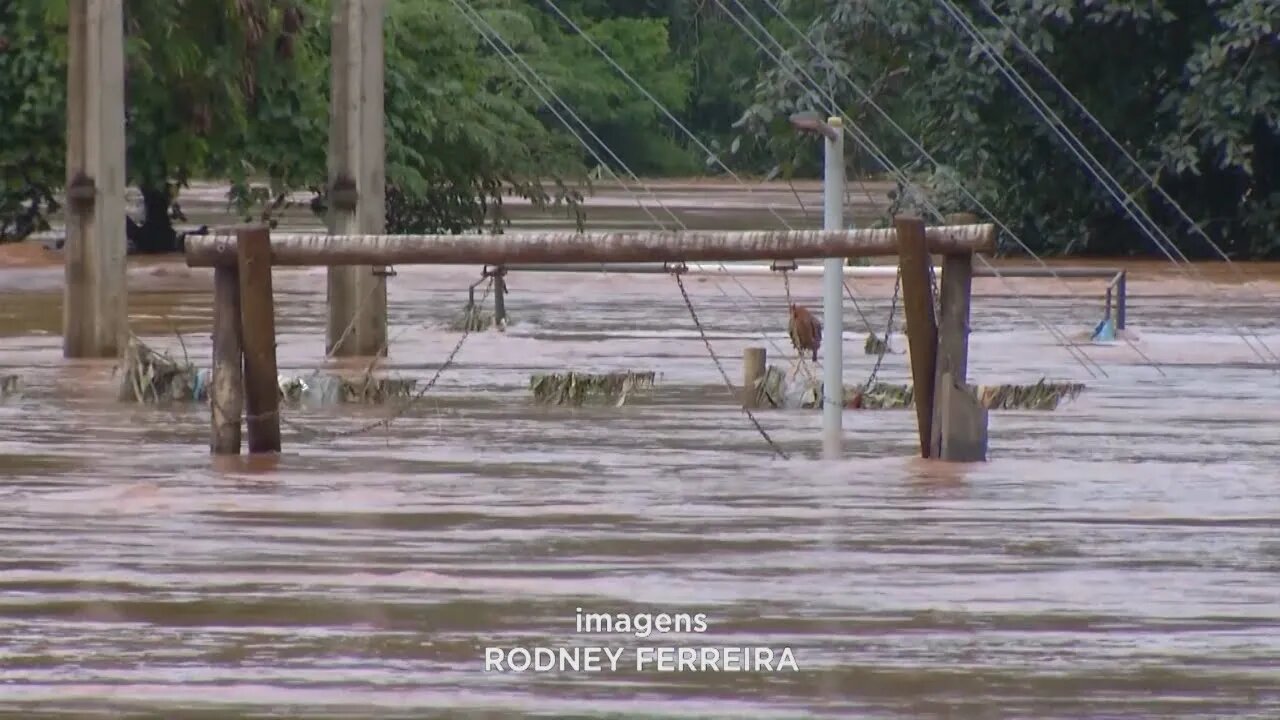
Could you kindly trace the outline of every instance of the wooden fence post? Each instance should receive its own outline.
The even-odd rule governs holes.
[[[986,409],[981,406],[967,382],[968,347],[973,267],[973,254],[968,253],[944,255],[941,285],[941,318],[939,324],[934,410],[932,420],[931,456],[939,459],[964,462],[973,462],[986,460],[988,418]]]
[[[760,405],[757,401],[758,395],[757,385],[767,372],[767,352],[765,348],[759,347],[749,347],[744,350],[743,359],[743,375],[742,402],[744,407],[753,409]]]
[[[909,347],[913,392],[917,418],[921,456],[925,458],[931,457],[931,445],[937,341],[937,333],[930,277],[931,258],[928,249],[925,223],[921,218],[899,216],[894,219],[899,251],[899,263],[902,281],[901,286]]]
[[[967,382],[968,338],[972,280],[972,254],[943,256],[940,286],[940,317],[938,323],[938,340],[935,376],[935,397],[945,391],[944,375],[949,375],[956,384],[964,388]],[[943,425],[940,399],[936,400],[933,408],[931,439],[931,457],[941,457]]]
[[[276,353],[270,236],[267,228],[252,228],[237,231],[237,242],[244,366],[244,381],[247,416],[246,420],[249,454],[278,452],[282,449],[279,411],[280,397]]]
[[[239,269],[235,266],[219,266],[214,269],[213,364],[209,395],[212,421],[211,434],[211,452],[217,455],[238,455],[241,449],[244,390]]]

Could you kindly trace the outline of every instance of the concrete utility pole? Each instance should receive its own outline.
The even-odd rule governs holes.
[[[385,0],[333,0],[330,140],[328,155],[330,204],[328,227],[332,235],[379,234],[385,232],[385,183],[384,26]],[[327,352],[336,356],[369,356],[385,352],[387,305],[386,277],[384,267],[331,267],[328,271],[328,297]]]
[[[124,35],[122,0],[69,0],[67,111],[65,287],[63,309],[64,356],[70,358],[102,358],[119,356],[128,326],[124,192],[125,186]]]
[[[844,407],[842,338],[843,334],[843,257],[824,259],[823,291],[823,330],[822,347],[824,368],[823,417],[823,454],[825,459],[839,459],[842,451],[842,419]],[[840,117],[830,117],[826,126],[835,132],[826,135],[824,167],[824,230],[843,230],[843,203],[845,192],[845,173],[842,122]]]
[[[824,259],[823,284],[823,331],[821,345],[823,357],[823,459],[839,459],[842,451],[842,421],[844,405],[842,336],[843,332],[843,299],[844,257],[828,257]],[[845,175],[842,119],[837,116],[830,117],[824,122],[811,113],[797,113],[789,119],[796,131],[821,135],[824,139],[824,230],[833,231],[843,230],[843,203],[845,192]]]

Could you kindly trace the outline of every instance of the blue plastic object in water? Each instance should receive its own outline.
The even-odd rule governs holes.
[[[1113,342],[1116,338],[1116,331],[1113,321],[1109,317],[1104,319],[1096,326],[1091,339],[1095,342]]]
[[[195,400],[202,401],[209,399],[207,395],[211,373],[208,369],[199,369],[195,375],[193,392]]]

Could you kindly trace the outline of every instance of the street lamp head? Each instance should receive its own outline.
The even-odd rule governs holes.
[[[840,132],[838,128],[839,120],[834,117],[835,122],[823,121],[820,115],[811,111],[792,114],[789,119],[791,125],[797,132],[817,134],[832,139],[838,137]]]

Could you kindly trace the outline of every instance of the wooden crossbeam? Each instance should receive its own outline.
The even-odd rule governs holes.
[[[427,235],[339,235],[271,234],[272,265],[280,266],[330,266],[436,264],[441,265],[493,265],[566,263],[691,262],[897,256],[899,249],[895,228],[828,231],[643,231],[594,233],[550,232],[527,232],[503,234]],[[924,235],[928,252],[946,254],[995,251],[996,228],[989,224],[929,227]],[[224,229],[210,235],[186,238],[186,261],[190,267],[224,266],[236,263],[236,232],[245,228]]]

